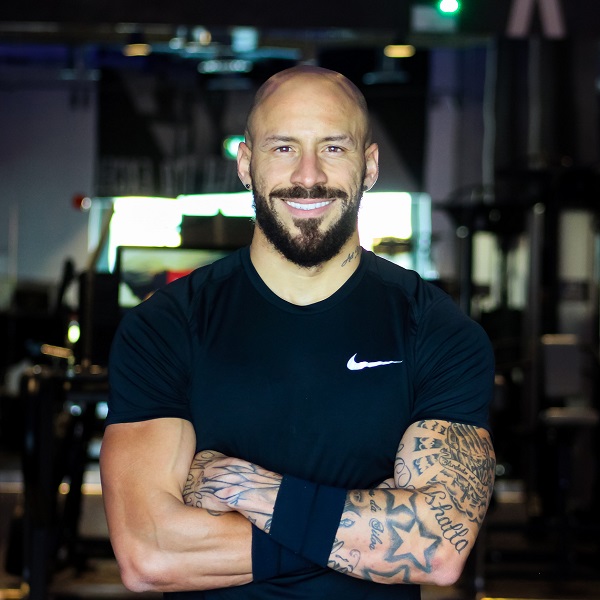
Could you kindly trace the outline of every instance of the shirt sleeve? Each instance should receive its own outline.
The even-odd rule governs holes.
[[[492,347],[486,333],[482,327],[462,312],[450,297],[444,296],[432,303],[422,315],[417,325],[418,332],[415,353],[416,367],[414,421],[426,419],[440,419],[469,424],[489,429],[489,406],[493,396],[495,363]]]
[[[172,294],[159,291],[150,298],[127,313],[121,322],[112,345],[109,363],[109,375],[110,391],[106,424],[141,421],[158,418],[173,417],[191,420],[187,396],[191,357],[190,328],[183,309]]]

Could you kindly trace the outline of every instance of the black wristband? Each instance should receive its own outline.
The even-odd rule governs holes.
[[[317,484],[284,474],[275,504],[270,533],[271,537],[283,546],[317,564],[326,567],[343,511],[346,498],[346,490]]]
[[[261,581],[270,579],[278,576],[285,575],[307,570],[316,567],[313,563],[283,547],[267,534],[253,525],[252,528],[252,561],[253,581]]]

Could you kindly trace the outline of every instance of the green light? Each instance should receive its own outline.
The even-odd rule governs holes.
[[[240,135],[235,135],[227,137],[223,141],[223,151],[225,158],[233,160],[237,158],[237,152],[239,144],[244,141],[244,136]]]
[[[80,324],[76,321],[72,321],[68,324],[67,335],[67,339],[71,344],[75,344],[80,338]]]
[[[460,2],[457,0],[440,0],[438,4],[439,10],[442,12],[449,14],[458,12],[460,9]]]

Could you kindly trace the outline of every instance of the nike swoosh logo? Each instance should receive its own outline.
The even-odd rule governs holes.
[[[356,362],[357,353],[348,360],[347,367],[348,369],[353,371],[382,366],[393,364],[398,364],[403,362],[402,360],[398,361],[380,361],[370,362],[364,361],[360,362]]]

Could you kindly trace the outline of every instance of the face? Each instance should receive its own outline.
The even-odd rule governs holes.
[[[262,100],[252,119],[250,143],[243,148],[239,162],[240,177],[246,173],[253,185],[257,227],[261,233],[288,261],[303,267],[313,267],[328,261],[343,251],[345,246],[358,244],[357,219],[363,187],[373,185],[377,171],[377,150],[375,144],[366,148],[367,123],[364,115],[351,93],[340,82],[313,75],[298,75],[282,83]]]

